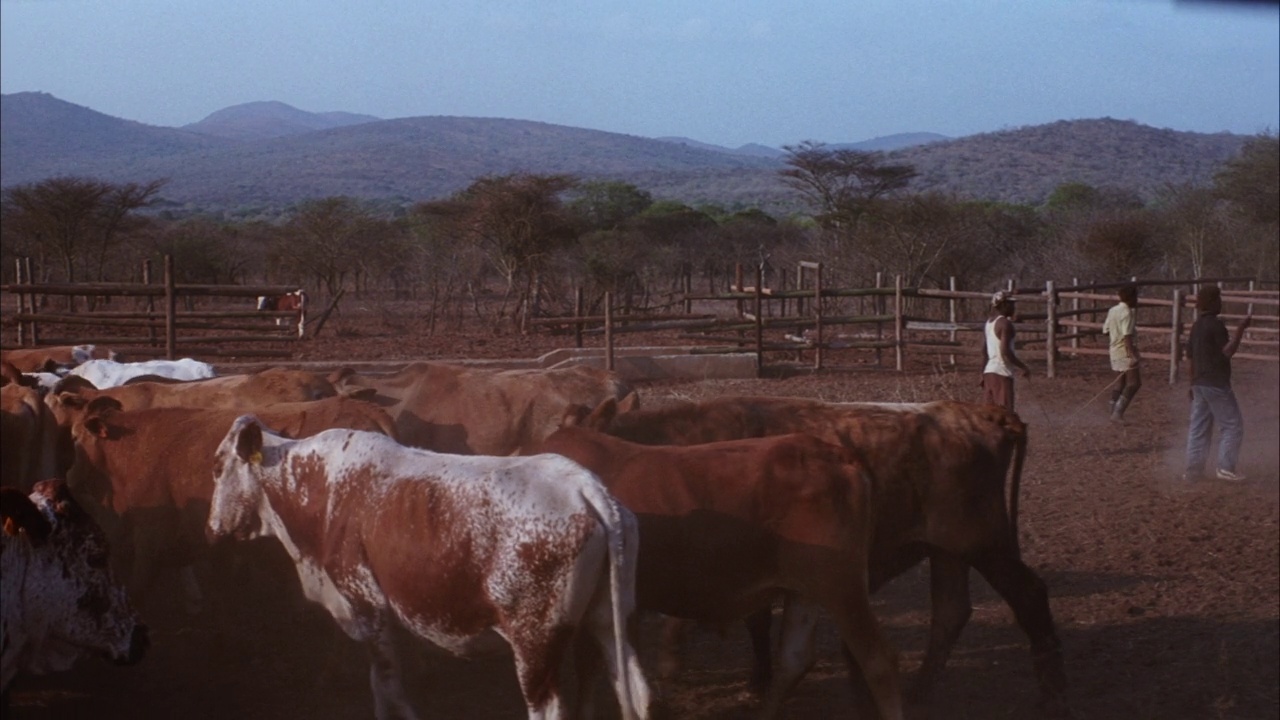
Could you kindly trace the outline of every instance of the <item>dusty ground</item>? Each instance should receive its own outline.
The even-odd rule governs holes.
[[[1021,534],[1025,559],[1047,582],[1065,654],[1075,717],[1105,720],[1235,718],[1252,720],[1280,716],[1280,509],[1277,447],[1280,394],[1276,365],[1237,363],[1237,388],[1246,420],[1246,446],[1240,470],[1251,477],[1239,485],[1214,480],[1187,487],[1179,482],[1187,413],[1186,386],[1166,386],[1163,368],[1154,366],[1123,427],[1105,422],[1105,397],[1094,399],[1111,378],[1101,358],[1060,362],[1060,378],[1019,382],[1018,409],[1033,433],[1022,493]],[[143,607],[155,629],[153,651],[138,667],[117,668],[89,659],[67,674],[20,680],[13,691],[11,718],[358,718],[373,713],[364,653],[355,643],[335,636],[329,618],[299,602],[292,567],[268,544],[269,568],[246,572],[221,620],[188,620],[163,593]],[[973,576],[975,611],[930,705],[910,708],[910,718],[1038,718],[1027,644],[1006,607],[977,574]],[[779,380],[661,383],[640,386],[646,402],[734,393],[814,396],[829,400],[915,401],[942,398],[977,400],[976,367],[966,366],[962,373],[919,366],[905,374],[869,369]],[[427,338],[410,323],[391,336],[375,323],[347,316],[301,352],[298,359],[344,359],[535,356],[570,339],[442,335]],[[423,718],[520,718],[523,712],[509,658],[464,661],[432,656],[415,671],[413,692]],[[706,629],[695,634],[685,671],[671,695],[675,718],[730,720],[752,717],[754,703],[745,693],[745,635],[734,627],[723,635]],[[913,671],[922,658],[928,623],[927,575],[917,567],[876,595],[876,610],[901,652],[903,670]],[[787,706],[788,716],[805,720],[850,715],[850,696],[832,632],[825,632],[820,662]]]

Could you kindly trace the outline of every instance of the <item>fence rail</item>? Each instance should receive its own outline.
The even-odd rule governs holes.
[[[286,345],[301,338],[305,322],[305,307],[300,311],[216,310],[179,310],[179,298],[252,298],[287,294],[297,288],[271,285],[254,286],[193,284],[176,284],[172,256],[164,256],[162,283],[151,284],[150,260],[143,263],[143,283],[32,283],[30,258],[18,259],[16,283],[0,285],[0,290],[18,296],[18,312],[12,316],[17,325],[17,347],[88,343],[112,346],[119,353],[138,356],[159,355],[172,359],[182,355],[288,357],[294,353],[288,347],[267,348],[219,347],[225,343],[272,343]],[[146,310],[96,310],[76,311],[75,298],[144,298]],[[83,326],[102,330],[75,337],[41,336],[48,327]],[[67,311],[42,311],[49,296],[69,298]],[[188,331],[212,331],[223,334],[207,335]],[[125,332],[129,329],[141,331],[138,336]],[[288,324],[277,324],[283,318]]]

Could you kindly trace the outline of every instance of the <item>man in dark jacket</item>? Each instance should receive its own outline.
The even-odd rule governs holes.
[[[1231,338],[1226,327],[1218,316],[1222,307],[1221,290],[1216,286],[1201,287],[1196,296],[1196,307],[1199,315],[1190,332],[1187,345],[1191,383],[1190,395],[1191,405],[1187,447],[1186,480],[1196,480],[1202,477],[1215,420],[1221,429],[1216,476],[1220,479],[1238,481],[1246,479],[1236,469],[1243,433],[1243,422],[1239,407],[1231,386],[1231,357],[1236,353],[1245,331],[1251,324],[1251,316],[1245,317]]]

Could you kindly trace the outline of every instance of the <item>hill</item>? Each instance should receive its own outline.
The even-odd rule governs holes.
[[[378,121],[374,116],[342,112],[315,113],[304,111],[278,101],[266,101],[242,104],[218,110],[200,121],[183,126],[183,130],[209,135],[239,140],[254,140],[278,137]]]
[[[341,195],[406,202],[441,197],[461,189],[480,176],[515,172],[566,173],[589,179],[615,179],[633,183],[660,198],[782,212],[798,209],[796,195],[778,179],[784,158],[759,145],[730,150],[680,138],[656,139],[521,120],[437,116],[383,120],[348,114],[308,113],[280,103],[253,103],[226,109],[184,129],[158,127],[116,118],[40,93],[0,95],[0,185],[33,182],[58,174],[88,175],[119,182],[169,178],[162,195],[172,204],[205,209],[280,208],[308,198]],[[1066,121],[947,140],[928,133],[909,133],[864,142],[881,144],[912,143],[889,154],[892,159],[913,164],[921,173],[913,187],[980,199],[1039,203],[1062,182],[1128,187],[1149,198],[1169,184],[1207,183],[1222,161],[1231,156],[1248,137],[1228,134],[1211,135],[1152,128],[1129,121],[1105,119]]]

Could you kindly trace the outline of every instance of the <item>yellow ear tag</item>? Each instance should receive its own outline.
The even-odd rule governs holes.
[[[263,455],[261,451],[255,451],[249,456],[248,461],[249,463],[257,465],[262,463],[263,459]]]

